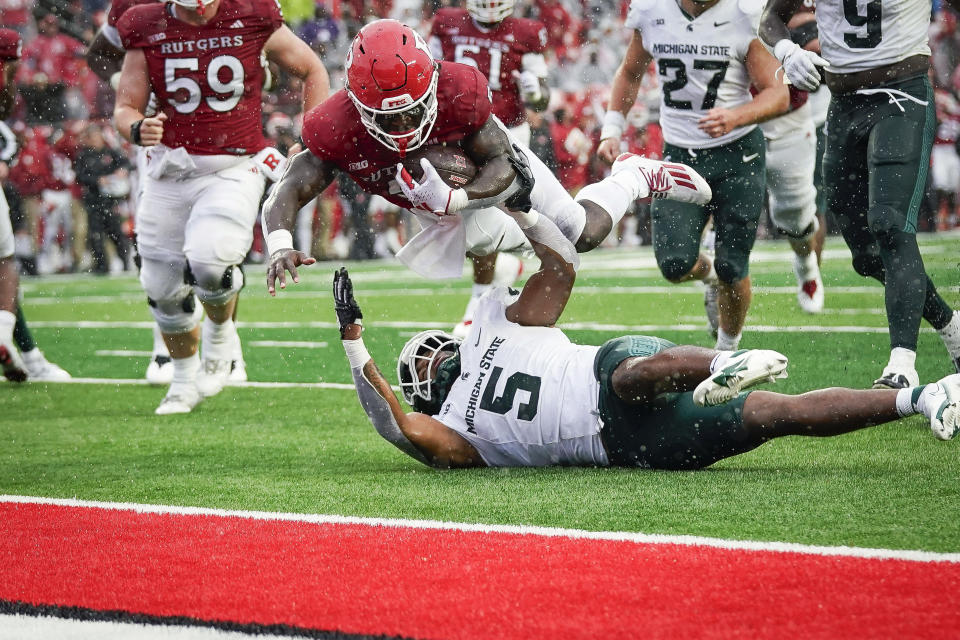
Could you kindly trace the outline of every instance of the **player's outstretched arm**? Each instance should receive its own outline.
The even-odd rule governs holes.
[[[314,264],[316,260],[293,248],[291,231],[298,211],[317,196],[333,181],[335,174],[333,167],[329,166],[308,149],[297,154],[287,163],[287,167],[281,178],[274,186],[262,209],[262,227],[268,250],[267,289],[271,296],[276,295],[276,283],[279,279],[281,289],[286,288],[286,272],[290,273],[294,283],[299,282],[297,266]]]
[[[264,46],[264,52],[269,60],[275,63],[292,75],[300,79],[303,85],[303,112],[305,113],[326,99],[330,91],[330,83],[328,74],[322,62],[313,50],[284,24],[273,33]]]
[[[768,0],[761,15],[758,32],[759,37],[764,44],[768,46],[771,52],[779,40],[790,40],[790,33],[787,25],[794,14],[801,9],[804,0]]]
[[[605,114],[601,131],[601,141],[596,154],[607,163],[612,163],[620,153],[620,141],[626,125],[626,116],[636,101],[638,93],[652,57],[644,47],[642,37],[638,31],[634,31],[624,58],[616,72],[612,84],[608,110]]]
[[[390,385],[366,350],[362,338],[362,312],[354,297],[352,282],[346,269],[342,268],[334,273],[333,293],[342,342],[348,359],[359,400],[375,429],[381,436],[406,454],[423,463],[436,468],[456,468],[485,466],[477,451],[458,434],[430,416],[419,413],[405,414]]]

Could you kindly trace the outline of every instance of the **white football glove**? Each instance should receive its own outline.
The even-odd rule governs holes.
[[[466,192],[462,189],[455,189],[447,185],[439,175],[428,159],[421,157],[420,164],[423,169],[423,175],[420,182],[415,181],[400,162],[397,166],[396,179],[404,195],[413,207],[432,212],[437,215],[448,215],[456,213],[466,206],[468,199]]]
[[[829,63],[814,52],[806,50],[790,40],[782,39],[775,44],[774,55],[781,61],[786,79],[797,88],[806,91],[815,91],[821,84],[819,67],[828,67]]]
[[[520,90],[521,95],[526,102],[535,102],[540,100],[542,96],[542,92],[539,77],[531,71],[527,70],[520,72],[513,70],[512,76]]]

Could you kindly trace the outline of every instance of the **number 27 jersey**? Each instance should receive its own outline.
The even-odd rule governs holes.
[[[168,116],[162,142],[169,147],[184,147],[188,152],[203,155],[227,154],[244,155],[256,153],[267,145],[262,132],[262,90],[264,75],[259,59],[266,40],[284,23],[279,7],[274,0],[223,0],[214,18],[205,25],[197,26],[180,21],[171,14],[173,5],[156,3],[133,7],[124,13],[117,26],[125,49],[142,49],[146,59],[151,86],[158,99],[160,109]]]
[[[654,59],[662,89],[660,121],[666,143],[688,148],[710,148],[727,144],[749,133],[756,125],[736,128],[721,137],[713,138],[698,128],[698,121],[712,108],[732,108],[751,101],[750,79],[744,62],[751,43],[756,37],[762,3],[758,0],[723,0],[694,18],[682,11],[675,0],[632,0],[625,25],[641,33],[644,48]]]

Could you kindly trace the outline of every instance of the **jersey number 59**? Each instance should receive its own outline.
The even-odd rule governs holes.
[[[244,66],[235,56],[221,55],[212,59],[207,67],[206,74],[206,84],[218,95],[205,97],[205,103],[216,112],[230,111],[240,103],[244,90]],[[178,72],[197,72],[199,68],[199,58],[165,58],[164,77],[168,103],[179,113],[186,114],[194,112],[200,105],[202,97],[202,90],[198,81],[188,75],[178,75]],[[177,94],[186,91],[186,100],[176,100]],[[221,80],[222,71],[228,71],[228,78]]]

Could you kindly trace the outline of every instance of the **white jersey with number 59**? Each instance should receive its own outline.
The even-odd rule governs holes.
[[[598,398],[599,384],[593,372],[593,361],[600,347],[574,345],[558,328],[521,326],[506,320],[505,310],[516,298],[504,286],[490,291],[479,301],[470,332],[460,347],[461,375],[451,388],[439,414],[435,418],[460,434],[474,446],[489,466],[607,465],[607,457],[599,438]]]
[[[675,0],[632,0],[625,26],[640,32],[645,50],[653,56],[662,88],[660,121],[666,143],[689,148],[710,148],[730,143],[752,131],[756,125],[737,128],[721,137],[713,138],[698,128],[698,121],[712,108],[733,108],[751,101],[750,79],[744,62],[750,45],[756,37],[763,0],[722,0],[695,18],[684,12]]]
[[[914,55],[931,55],[928,43],[928,30],[931,12],[931,0],[818,0],[816,6],[816,16],[822,55],[830,64],[829,70],[835,73],[852,73],[895,63]]]

